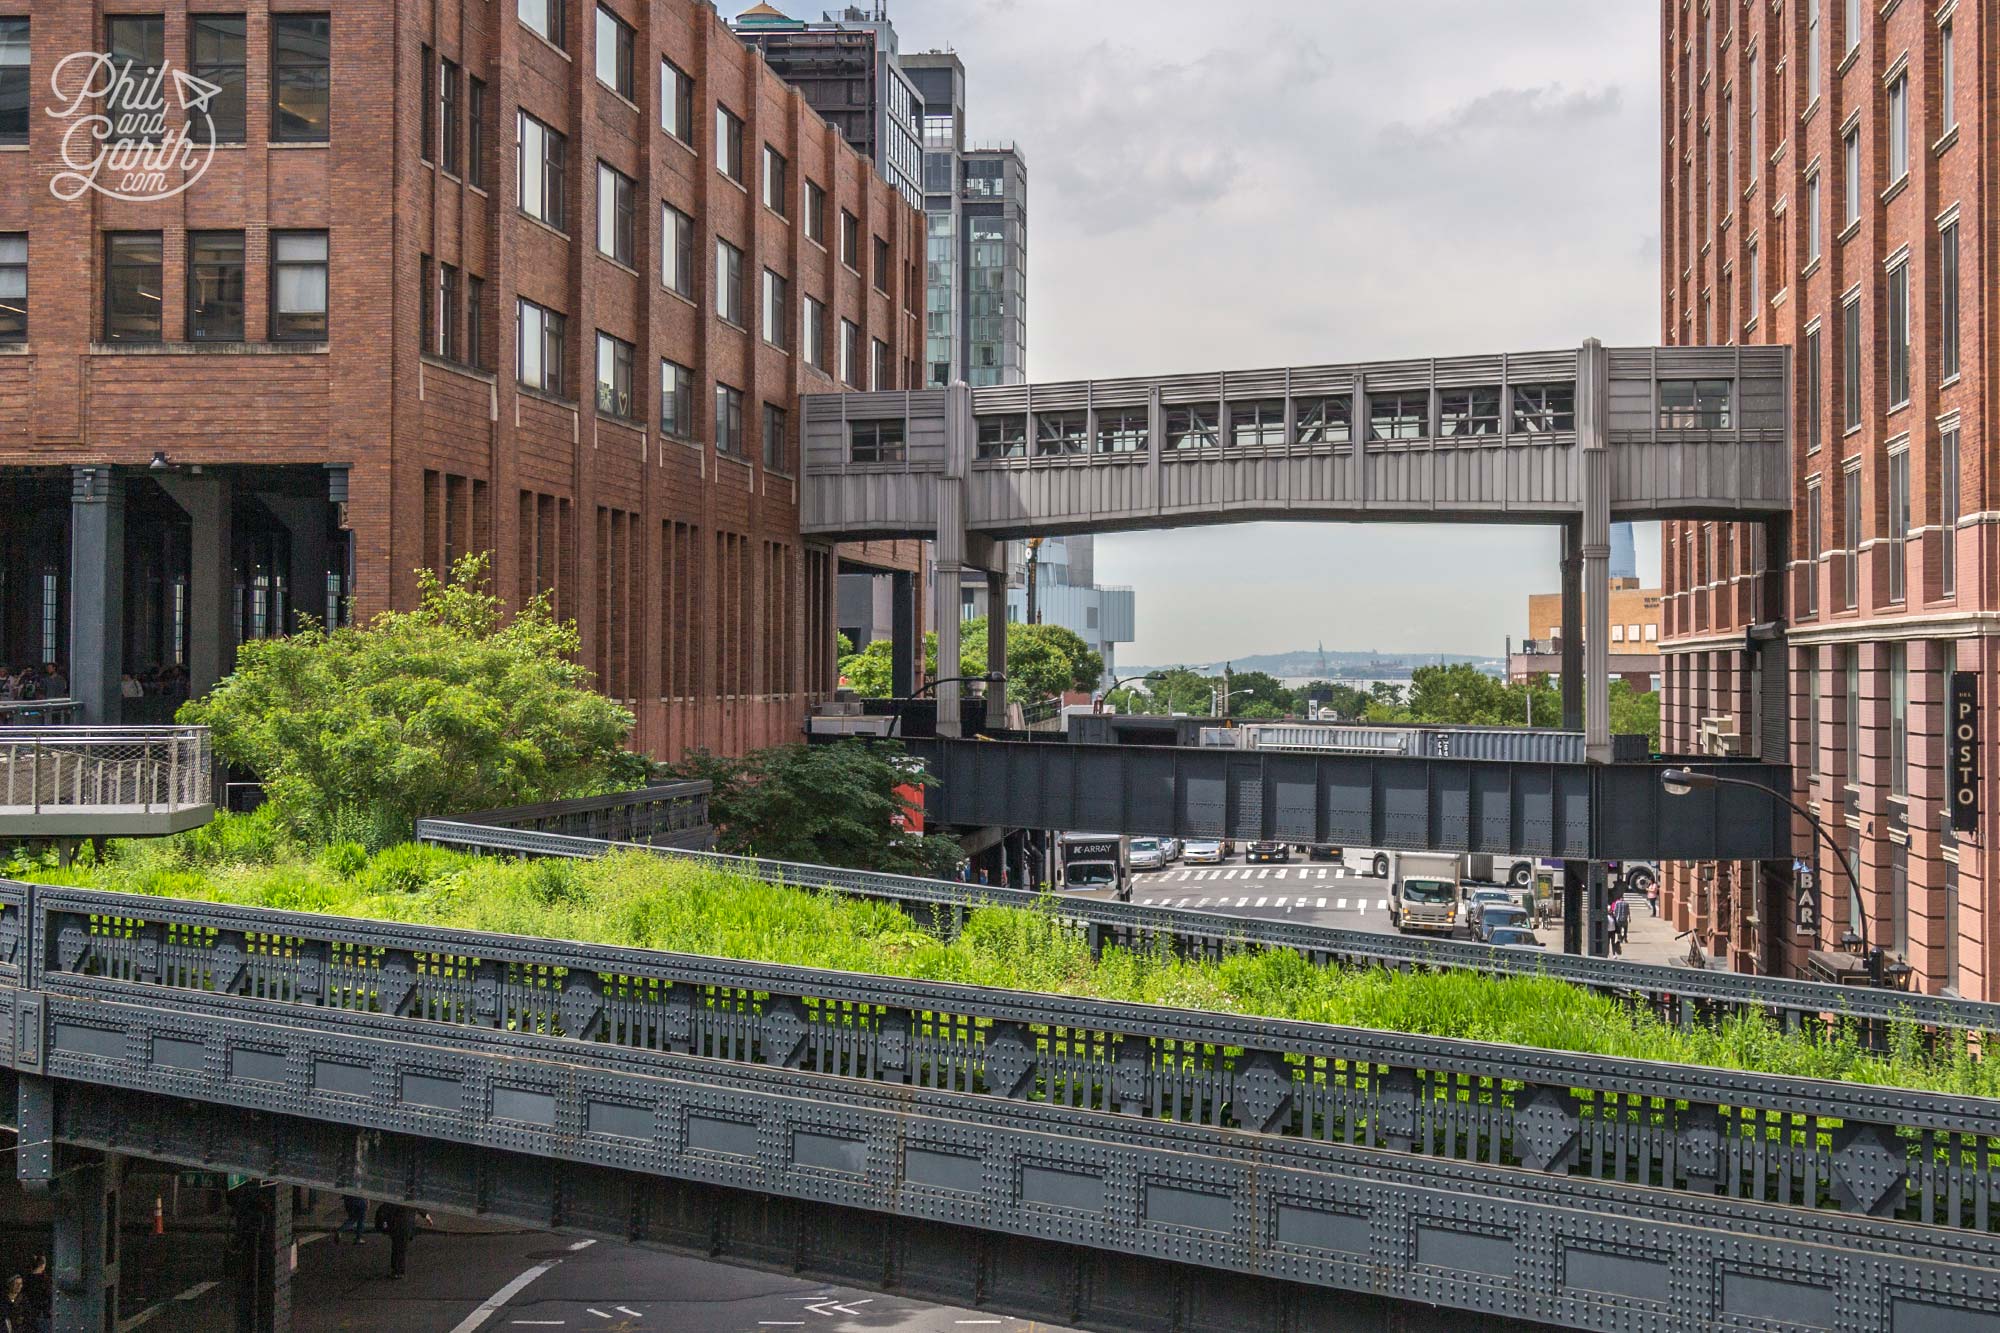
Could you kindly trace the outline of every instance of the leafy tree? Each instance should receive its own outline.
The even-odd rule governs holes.
[[[1661,741],[1661,707],[1657,692],[1634,690],[1623,678],[1615,678],[1610,683],[1609,707],[1612,734],[1642,734],[1648,736],[1650,750],[1658,752]]]
[[[1354,686],[1340,683],[1333,683],[1328,688],[1323,703],[1341,720],[1357,720],[1363,717],[1370,703],[1370,695]]]
[[[1228,710],[1232,715],[1243,718],[1279,718],[1287,716],[1293,711],[1296,703],[1295,695],[1276,678],[1262,671],[1246,671],[1227,677],[1232,695]]]
[[[1007,630],[1008,696],[1016,702],[1037,702],[1068,690],[1093,690],[1104,673],[1102,657],[1073,632],[1061,626],[1008,624]],[[860,652],[841,659],[840,672],[857,692],[869,698],[889,698],[892,687],[893,649],[888,639],[876,639]],[[982,617],[962,621],[958,676],[981,677],[987,669],[987,620]],[[924,636],[926,675],[934,680],[939,675],[937,634],[930,632]]]
[[[643,781],[645,761],[623,749],[634,720],[628,711],[592,690],[592,674],[573,660],[580,644],[574,624],[553,619],[545,598],[537,598],[509,619],[487,585],[487,558],[470,554],[454,564],[448,583],[420,570],[420,603],[414,611],[382,613],[363,625],[326,631],[314,624],[292,636],[242,644],[234,672],[206,697],[181,706],[180,722],[210,726],[222,757],[255,773],[283,825],[307,841],[347,838],[379,844],[408,837],[414,818],[591,794]]]
[[[808,862],[893,873],[947,876],[964,856],[957,842],[949,836],[909,832],[908,817],[917,809],[900,789],[924,789],[934,780],[894,742],[844,741],[832,744],[778,746],[734,760],[698,750],[667,770],[672,777],[706,780],[713,784],[709,807],[721,851],[787,861]]]

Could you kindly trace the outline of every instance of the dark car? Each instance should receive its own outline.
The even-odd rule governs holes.
[[[1332,861],[1340,859],[1340,849],[1332,844],[1317,843],[1309,845],[1308,854],[1310,859],[1316,861]]]
[[[1497,947],[1515,947],[1538,948],[1544,947],[1542,942],[1531,930],[1520,927],[1503,927],[1493,930],[1487,942]]]
[[[1474,927],[1480,939],[1491,942],[1498,931],[1511,928],[1528,929],[1531,924],[1528,912],[1518,905],[1500,904],[1487,904],[1482,908]]]
[[[1267,840],[1253,840],[1247,845],[1246,862],[1289,862],[1290,853],[1288,845],[1282,842]]]

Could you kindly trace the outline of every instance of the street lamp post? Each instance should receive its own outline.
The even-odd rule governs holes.
[[[1108,687],[1100,693],[1096,702],[1096,712],[1102,713],[1109,695],[1125,684],[1132,681],[1164,679],[1173,668],[1166,668],[1114,679]]]
[[[984,675],[940,678],[931,680],[906,695],[893,697],[888,701],[893,704],[905,704],[915,701],[941,685],[949,683],[991,683],[992,677]],[[903,714],[899,710],[892,718],[887,737],[895,737]],[[989,711],[989,727],[991,722]]]
[[[1841,944],[1858,943],[1870,980],[1879,986],[1884,980],[1885,961],[1882,950],[1873,946],[1869,940],[1866,904],[1862,901],[1857,874],[1848,853],[1831,835],[1817,816],[1778,790],[1750,781],[1682,768],[1669,768],[1660,773],[1663,787],[1669,795],[1684,796],[1697,789],[1709,789],[1719,786],[1739,786],[1762,792],[1782,803],[1807,822],[1835,856],[1850,884],[1850,899],[1855,907],[1853,928],[1842,936]]]

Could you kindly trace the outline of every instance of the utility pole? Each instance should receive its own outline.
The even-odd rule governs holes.
[[[1037,535],[1026,540],[1025,623],[1032,625],[1039,624],[1037,590],[1039,550],[1044,539]]]
[[[1229,719],[1231,704],[1232,668],[1231,663],[1225,662],[1223,675],[1221,716],[1225,722]]]

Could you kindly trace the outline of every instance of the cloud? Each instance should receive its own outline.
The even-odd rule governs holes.
[[[1383,133],[1387,147],[1397,151],[1430,147],[1460,147],[1472,139],[1487,140],[1497,137],[1518,136],[1522,131],[1573,132],[1581,125],[1614,116],[1621,107],[1620,91],[1614,87],[1571,92],[1556,84],[1524,88],[1496,88],[1454,106],[1426,125],[1392,124]]]

